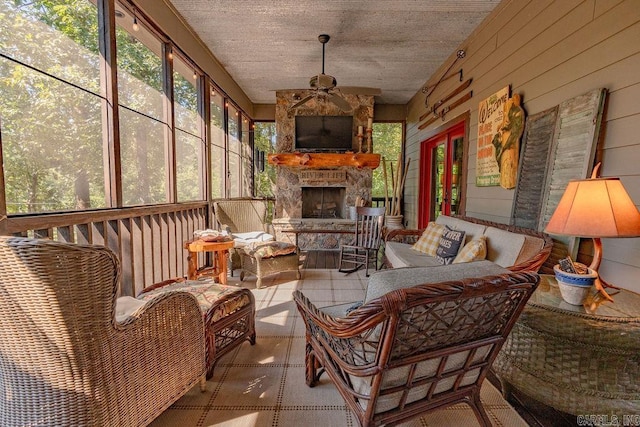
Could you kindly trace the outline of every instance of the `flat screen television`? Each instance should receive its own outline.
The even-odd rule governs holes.
[[[353,116],[295,116],[295,151],[308,152],[342,152],[352,150],[353,132]]]

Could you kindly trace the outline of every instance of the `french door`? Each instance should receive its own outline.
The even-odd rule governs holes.
[[[418,223],[419,228],[426,227],[429,221],[433,221],[440,215],[454,215],[460,213],[461,190],[463,178],[462,167],[464,155],[464,137],[465,133],[464,122],[462,122],[421,143],[420,154],[420,169]]]

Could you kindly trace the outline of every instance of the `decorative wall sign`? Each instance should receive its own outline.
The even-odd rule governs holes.
[[[300,172],[300,180],[303,182],[319,181],[328,182],[346,182],[346,171],[342,170],[304,170]]]
[[[497,133],[504,119],[504,109],[509,97],[509,85],[479,103],[478,123],[477,151],[476,168],[476,186],[495,186],[500,185],[500,173],[495,153],[495,148],[492,142],[494,137]]]

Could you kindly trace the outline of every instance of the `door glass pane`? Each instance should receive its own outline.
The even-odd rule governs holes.
[[[446,144],[441,144],[432,149],[432,189],[431,193],[432,201],[431,206],[433,207],[430,217],[433,221],[440,215],[444,213],[445,183],[445,178]]]
[[[453,157],[451,167],[451,176],[450,180],[451,184],[450,195],[450,214],[455,215],[460,214],[459,209],[460,205],[462,178],[463,145],[463,137],[459,137],[452,140],[453,148]]]

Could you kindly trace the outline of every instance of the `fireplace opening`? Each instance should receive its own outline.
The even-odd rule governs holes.
[[[345,187],[302,187],[302,218],[337,218],[341,219],[345,218],[345,210],[344,203],[346,192]]]

